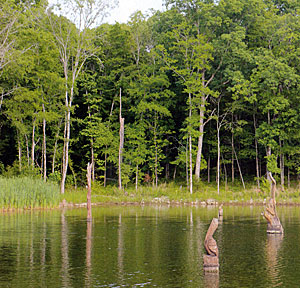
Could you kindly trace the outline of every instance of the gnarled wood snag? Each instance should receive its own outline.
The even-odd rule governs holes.
[[[279,217],[277,216],[276,207],[276,202],[275,198],[276,192],[276,182],[271,173],[270,172],[271,186],[271,198],[265,210],[262,214],[267,221],[268,221],[267,232],[267,233],[272,234],[283,234],[283,228],[280,221]]]
[[[207,254],[203,256],[204,266],[204,270],[208,272],[217,272],[219,269],[219,253],[216,241],[213,237],[213,235],[218,226],[218,220],[217,218],[213,218],[210,225],[205,238],[204,242],[204,246]]]

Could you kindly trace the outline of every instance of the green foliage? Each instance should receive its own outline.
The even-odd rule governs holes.
[[[277,166],[277,159],[276,155],[273,154],[269,156],[264,157],[267,159],[267,167],[268,171],[272,172],[272,173],[276,174],[280,173],[280,169]]]
[[[167,10],[147,16],[139,12],[134,13],[127,24],[91,26],[96,12],[102,13],[100,5],[86,13],[98,1],[69,1],[62,5],[75,5],[68,17],[54,15],[55,8],[46,10],[45,3],[22,3],[5,1],[0,4],[0,55],[0,153],[1,173],[7,177],[26,175],[40,177],[45,166],[48,179],[60,182],[64,152],[70,154],[67,181],[70,187],[77,184],[85,185],[85,169],[93,154],[95,163],[95,179],[103,181],[105,177],[115,180],[118,174],[119,127],[120,107],[120,88],[122,97],[122,116],[125,120],[125,128],[122,171],[122,179],[126,189],[136,189],[135,184],[143,190],[143,176],[148,173],[157,187],[151,196],[173,192],[162,186],[165,178],[168,183],[173,175],[178,182],[186,179],[190,152],[194,169],[197,150],[202,149],[201,178],[195,186],[195,192],[198,197],[209,171],[211,179],[215,176],[217,159],[217,133],[219,132],[221,159],[221,174],[230,177],[231,167],[246,179],[260,178],[268,170],[275,174],[289,171],[289,178],[296,179],[300,168],[299,151],[300,127],[299,90],[300,64],[299,1],[228,0],[216,1],[167,0]],[[223,181],[220,192],[233,197],[247,197],[242,192],[222,190]],[[84,14],[91,20],[84,28],[76,21]],[[221,121],[222,115],[226,115],[226,122],[216,128],[213,120]],[[121,197],[125,196],[110,187],[106,193]],[[280,154],[284,156],[285,167],[279,167]],[[207,188],[206,196],[215,195],[213,189]],[[188,149],[187,140],[192,139],[192,150]],[[178,197],[182,194],[178,187],[174,187]],[[272,155],[265,157],[266,151],[271,151]]]

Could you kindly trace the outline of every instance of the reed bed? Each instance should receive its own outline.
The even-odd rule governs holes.
[[[44,208],[49,208],[58,207],[60,198],[59,187],[57,184],[50,182],[45,183],[40,179],[29,177],[18,177],[6,178],[0,177],[0,209],[21,209]]]

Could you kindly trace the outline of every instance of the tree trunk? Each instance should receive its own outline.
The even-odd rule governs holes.
[[[231,140],[232,144],[232,161],[231,169],[232,171],[231,170],[232,178],[232,184],[233,184],[235,179],[234,170],[234,135],[232,130],[232,142]]]
[[[36,146],[35,139],[35,131],[36,117],[33,121],[32,134],[32,140],[31,155],[31,163],[32,169],[34,168],[35,154],[35,144]]]
[[[44,182],[46,182],[47,174],[47,169],[46,160],[47,156],[45,155],[47,155],[46,148],[46,120],[47,119],[43,118],[43,176]],[[45,107],[43,103],[42,107],[43,105],[43,111],[45,114]]]
[[[175,164],[173,176],[173,179],[175,182],[176,176],[177,164],[176,166]]]
[[[270,174],[270,170],[269,172],[267,165],[266,166],[267,179],[270,183],[271,181]],[[271,148],[269,145],[267,148],[266,155],[267,157],[271,156]]]
[[[92,137],[91,140],[91,161],[92,169],[91,174],[92,180],[94,183],[95,179],[95,167],[94,152],[94,142]]]
[[[272,179],[271,181],[270,171],[268,171],[268,168],[266,164],[267,181],[268,180],[271,184]],[[266,155],[267,157],[271,156],[271,148],[269,145],[267,148]],[[267,114],[268,116],[268,123],[270,126],[271,122],[270,118],[270,114],[269,110]]]
[[[290,168],[288,164],[287,178],[288,184],[288,189],[290,189]],[[288,155],[288,160],[290,165],[290,155]]]
[[[138,176],[139,168],[137,164],[136,166],[136,175],[135,188],[137,191],[138,187]]]
[[[70,130],[70,114],[71,114],[69,105],[68,107],[67,105],[67,110],[65,118],[64,138],[63,157],[62,166],[62,170],[61,189],[61,194],[64,194],[65,190],[65,184],[67,173],[68,164],[69,158],[69,150]]]
[[[154,137],[155,153],[155,187],[159,186],[158,185],[158,155],[157,138],[157,115],[155,111],[155,117],[154,122],[155,120],[154,127]]]
[[[104,162],[104,187],[106,187],[107,173],[107,154],[105,151],[104,159],[105,157]],[[106,152],[107,150],[107,145],[106,147]]]
[[[55,142],[53,151],[52,164],[52,174],[54,174],[55,170],[56,155],[58,143],[58,138],[60,130],[62,123],[62,119],[61,119],[58,125],[57,131],[55,137]]]
[[[219,127],[217,127],[217,178],[216,176],[217,184],[217,192],[219,196],[220,193],[220,137],[219,133],[220,131]]]
[[[280,150],[280,168],[281,184],[281,191],[284,191],[284,184],[285,184],[284,182],[285,178],[284,167],[285,169],[284,164],[284,152],[283,154],[282,149],[283,141],[279,140]]]
[[[122,161],[122,156],[124,140],[124,118],[122,118],[122,103],[121,98],[122,96],[121,91],[121,87],[120,89],[120,112],[119,117],[120,123],[119,138],[120,136],[119,151],[119,188],[121,191],[122,187],[122,173],[121,169]]]
[[[25,133],[24,138],[25,136],[26,150],[27,159],[28,167],[30,166],[30,158],[29,147],[29,143],[27,135]]]
[[[91,157],[92,172],[91,173],[92,180],[94,183],[95,177],[95,170],[94,153],[94,144],[93,137],[91,137],[90,141]],[[89,118],[91,118],[90,107],[89,105],[88,107],[88,114]],[[86,93],[87,95],[87,90]]]
[[[19,168],[19,172],[21,172],[22,168],[22,150],[20,138],[19,133],[18,131],[17,134],[18,148],[18,152]]]
[[[240,176],[242,184],[243,184],[243,188],[245,189],[245,183],[244,182],[242,173],[241,168],[239,164],[239,163],[236,152],[233,146],[234,151],[233,149],[235,156],[236,160],[239,171]]]
[[[189,156],[188,151],[189,151],[188,144],[188,140],[187,138],[186,151],[186,178],[187,186],[187,190],[189,190],[189,158],[188,154]]]
[[[192,167],[192,138],[191,131],[189,131],[189,175],[190,173],[189,178],[190,181],[189,186],[190,194],[194,193],[193,192],[193,182],[192,178],[193,174]],[[189,93],[189,102],[190,106],[189,111],[189,117],[191,120],[192,114],[192,104],[191,93]],[[189,125],[191,125],[190,123]]]
[[[165,170],[165,179],[168,180],[170,175],[169,176],[170,172],[170,167],[169,163],[166,163]]]
[[[207,166],[207,171],[208,175],[207,173],[208,179],[208,183],[210,183],[210,163],[211,159],[209,154]]]
[[[0,110],[1,110],[4,97],[4,91],[2,91],[0,99]]]
[[[199,130],[198,144],[197,155],[195,166],[195,174],[197,181],[200,177],[201,164],[202,148],[203,144],[204,128],[204,119],[205,101],[205,96],[202,96],[201,99],[200,111]]]

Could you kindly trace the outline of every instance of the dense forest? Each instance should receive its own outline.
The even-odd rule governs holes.
[[[65,185],[85,185],[87,164],[92,162],[92,179],[105,185],[112,184],[122,187],[133,185],[137,188],[147,182],[155,186],[167,181],[179,181],[193,193],[193,183],[199,181],[216,182],[219,192],[220,181],[238,183],[253,182],[258,188],[271,172],[284,190],[300,173],[300,88],[298,84],[300,77],[300,0],[165,0],[165,11],[150,11],[148,16],[136,11],[126,24],[103,24],[103,17],[112,9],[113,1],[97,0],[71,0],[52,7],[43,1],[29,2],[5,0],[0,3],[0,174],[6,177],[36,173],[43,178],[58,181],[61,185],[61,193],[65,192]]]

